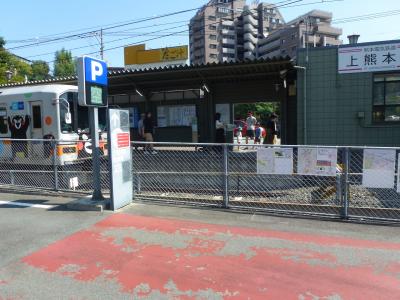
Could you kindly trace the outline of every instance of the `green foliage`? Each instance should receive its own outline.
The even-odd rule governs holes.
[[[31,80],[42,80],[46,79],[50,76],[49,73],[50,69],[48,64],[44,61],[38,60],[37,61],[33,61],[31,65],[32,71],[32,75],[30,79]]]
[[[0,37],[0,85],[8,82],[6,75],[6,72],[12,72],[12,76],[9,82],[22,82],[30,78],[32,74],[32,70],[30,65],[16,56],[12,54],[5,49],[5,43],[4,39]]]
[[[234,107],[235,120],[243,120],[247,118],[247,114],[250,110],[254,115],[262,124],[268,121],[269,117],[273,112],[280,115],[280,107],[279,103],[275,102],[259,102],[257,103],[236,104]]]
[[[71,52],[64,49],[64,48],[61,50],[56,52],[55,56],[54,71],[54,76],[57,77],[61,77],[72,76],[76,74],[75,61],[73,60]]]

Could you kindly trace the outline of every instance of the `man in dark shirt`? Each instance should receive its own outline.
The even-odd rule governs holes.
[[[157,154],[157,153],[154,149],[152,142],[154,141],[153,137],[154,127],[154,123],[153,121],[151,112],[147,112],[146,117],[143,121],[143,129],[145,141],[149,143],[146,147],[146,151],[145,153],[149,153],[147,151],[151,151],[152,154]]]
[[[277,137],[278,133],[277,124],[277,120],[278,116],[274,113],[272,113],[270,117],[270,119],[267,124],[267,137],[264,143],[264,144],[273,145],[277,143]]]

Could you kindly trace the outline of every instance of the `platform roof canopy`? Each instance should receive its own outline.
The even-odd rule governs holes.
[[[220,82],[235,82],[273,78],[277,76],[281,76],[282,72],[293,70],[293,64],[289,57],[279,57],[281,58],[263,59],[252,61],[236,62],[216,63],[200,65],[171,66],[160,68],[137,70],[114,69],[109,72],[109,94],[112,95],[126,93],[133,91],[137,88],[145,92],[150,92],[156,90],[174,88],[192,88],[199,87],[203,84],[207,84],[211,85]],[[54,78],[46,80],[23,83],[15,83],[0,85],[0,88],[47,84],[77,84],[77,76]]]

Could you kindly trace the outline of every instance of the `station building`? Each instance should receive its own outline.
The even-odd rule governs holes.
[[[378,42],[353,44],[331,47],[304,49],[299,50],[297,64],[297,135],[299,144],[326,145],[389,146],[400,146],[400,40]]]
[[[282,143],[293,144],[297,142],[296,131],[296,103],[295,70],[289,57],[282,58],[264,59],[256,61],[213,63],[201,65],[168,66],[148,69],[139,69],[113,70],[109,72],[109,106],[130,109],[132,132],[134,139],[137,133],[137,124],[140,113],[151,111],[156,122],[155,140],[169,142],[200,142],[209,143],[215,141],[215,113],[222,113],[224,123],[234,124],[234,104],[257,103],[269,102],[279,104],[281,114],[280,123]],[[28,83],[10,84],[14,86],[60,83],[77,85],[77,78],[73,76],[66,78],[59,78]],[[233,132],[228,132],[228,141],[233,140]]]
[[[400,40],[379,42],[325,47],[298,50],[297,61],[284,57],[251,61],[169,66],[146,69],[114,69],[109,71],[109,105],[115,107],[130,109],[132,132],[135,139],[137,132],[136,127],[140,114],[147,111],[152,111],[157,126],[155,136],[156,141],[199,142],[215,142],[215,113],[222,113],[224,123],[232,124],[235,120],[234,107],[238,104],[271,102],[280,104],[280,124],[282,144],[378,146],[400,146]],[[76,84],[78,78],[72,77],[8,85],[15,86],[59,83]],[[232,134],[228,132],[228,141]]]

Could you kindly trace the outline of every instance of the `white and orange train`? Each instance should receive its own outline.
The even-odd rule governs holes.
[[[70,85],[40,85],[32,86],[0,88],[0,158],[9,160],[16,157],[21,161],[47,164],[54,160],[55,153],[58,164],[63,165],[75,162],[81,157],[90,156],[91,152],[91,144],[89,140],[89,130],[88,109],[78,105],[78,87]],[[99,111],[99,129],[105,130],[105,109]],[[106,154],[106,141],[105,134],[101,134],[100,145],[102,152]],[[56,148],[49,149],[48,139],[57,141]],[[20,141],[13,143],[13,139]],[[24,144],[22,140],[28,140]]]

